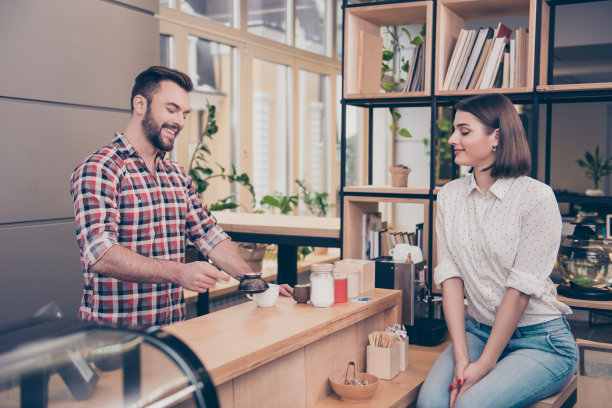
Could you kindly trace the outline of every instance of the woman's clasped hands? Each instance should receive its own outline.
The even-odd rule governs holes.
[[[450,408],[452,408],[456,400],[466,391],[474,385],[490,372],[495,365],[491,366],[479,360],[475,362],[471,362],[468,360],[465,360],[456,362],[454,378],[449,387],[450,395]]]

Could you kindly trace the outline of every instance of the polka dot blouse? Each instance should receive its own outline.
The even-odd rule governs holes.
[[[472,174],[446,184],[437,195],[437,216],[436,221],[438,264],[434,272],[435,285],[441,285],[447,278],[458,277],[462,279],[468,304],[468,313],[479,322],[489,325],[493,324],[496,312],[508,288],[513,288],[531,297],[518,326],[524,326],[544,322],[571,313],[571,309],[556,299],[556,288],[549,277],[554,265],[561,239],[561,219],[557,202],[550,186],[528,177],[497,179],[485,196],[478,187]]]

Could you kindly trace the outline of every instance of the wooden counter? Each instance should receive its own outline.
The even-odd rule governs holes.
[[[334,372],[345,370],[349,361],[355,361],[359,370],[365,368],[367,336],[371,331],[383,329],[401,320],[401,291],[375,289],[363,295],[372,298],[371,302],[337,304],[327,309],[317,309],[308,304],[297,304],[290,298],[280,297],[273,308],[258,308],[253,301],[167,327],[166,331],[181,339],[201,359],[215,384],[223,408],[234,407],[274,406],[309,407],[324,399],[332,393],[327,378]]]

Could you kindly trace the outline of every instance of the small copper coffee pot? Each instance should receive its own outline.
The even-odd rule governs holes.
[[[256,293],[260,293],[266,291],[269,287],[266,281],[261,278],[261,272],[253,272],[251,273],[247,273],[243,275],[238,286],[238,291],[252,294]]]

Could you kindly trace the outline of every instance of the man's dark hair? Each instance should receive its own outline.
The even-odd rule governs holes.
[[[136,95],[141,95],[145,97],[150,105],[152,98],[152,94],[156,92],[159,86],[159,83],[164,80],[169,80],[175,83],[188,92],[193,91],[193,84],[189,76],[182,72],[175,69],[169,68],[162,66],[151,66],[136,77],[130,100],[131,112],[134,110],[133,100]]]
[[[490,168],[492,177],[507,178],[517,177],[528,174],[531,164],[531,156],[523,125],[515,108],[510,100],[502,94],[485,94],[471,97],[461,101],[455,105],[455,110],[471,113],[484,125],[489,134],[499,128],[499,143],[495,160]]]

